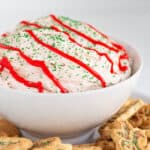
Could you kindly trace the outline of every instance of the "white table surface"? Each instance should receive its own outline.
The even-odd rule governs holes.
[[[0,32],[6,31],[11,26],[15,25],[18,21],[22,19],[35,18],[39,16],[46,15],[53,12],[53,13],[71,16],[75,18],[80,19],[95,25],[96,26],[106,33],[110,35],[121,39],[127,42],[139,50],[144,60],[144,68],[139,81],[135,89],[135,91],[142,93],[150,96],[150,78],[149,80],[150,74],[150,0],[75,0],[77,1],[69,0],[63,0],[59,1],[55,0],[39,0],[6,0],[1,2],[0,7]]]

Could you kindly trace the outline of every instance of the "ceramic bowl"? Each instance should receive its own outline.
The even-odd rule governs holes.
[[[70,137],[74,136],[79,135],[95,127],[100,124],[111,116],[119,107],[131,94],[138,79],[142,68],[142,62],[141,55],[133,48],[129,45],[123,42],[119,42],[125,46],[130,56],[134,62],[132,67],[133,73],[131,77],[126,80],[119,83],[115,85],[102,89],[84,92],[80,93],[58,94],[41,94],[29,92],[23,92],[18,90],[14,90],[6,88],[0,87],[0,114],[15,124],[26,132],[32,135],[48,136],[49,135],[53,136]]]

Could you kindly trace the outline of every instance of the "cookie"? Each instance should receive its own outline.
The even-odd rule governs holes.
[[[116,128],[111,131],[111,136],[116,146],[116,150],[134,150],[132,149],[137,150],[146,150],[147,144],[148,144],[147,141],[147,137],[145,131],[137,128],[130,128],[130,126],[124,122],[121,122],[122,124],[120,128]]]
[[[145,106],[145,103],[143,101],[139,100],[130,99],[118,110],[119,111],[115,114],[106,122],[104,124],[99,130],[99,132],[103,139],[111,139],[110,134],[110,130],[112,127],[113,126],[112,123],[116,121],[125,121],[132,117],[134,114],[144,106]]]
[[[141,108],[134,116],[129,119],[130,123],[135,127],[138,127],[142,129],[150,129],[150,104],[148,105],[146,105]]]
[[[0,121],[0,137],[19,137],[20,136],[20,132],[15,125],[14,125],[8,121],[4,119],[1,118]]]
[[[97,140],[96,145],[101,147],[102,149],[103,150],[115,150],[115,143],[113,141],[103,140],[99,139],[101,140]]]
[[[73,146],[73,150],[101,150],[103,149],[99,146],[94,144],[84,144],[80,145],[75,145]]]
[[[29,150],[32,146],[33,144],[31,140],[24,138],[10,137],[1,137],[0,140],[0,150]]]
[[[35,142],[32,148],[32,150],[72,150],[72,145],[68,144],[62,144],[60,138],[56,137],[50,137],[52,138],[43,139]]]

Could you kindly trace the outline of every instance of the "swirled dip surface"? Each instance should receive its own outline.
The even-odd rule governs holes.
[[[127,79],[131,73],[131,68],[127,52],[124,47],[113,41],[109,37],[102,33],[92,26],[88,24],[68,18],[67,17],[50,15],[31,22],[27,21],[23,21],[16,27],[15,31],[9,34],[4,34],[0,39],[0,86],[12,88],[14,89],[29,90],[40,92],[58,93],[77,92],[104,88],[111,85],[116,84],[123,80]]]

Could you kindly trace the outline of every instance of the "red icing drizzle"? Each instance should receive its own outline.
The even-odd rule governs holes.
[[[64,23],[54,15],[51,15],[51,18],[59,24],[65,28],[77,34],[78,35],[94,44],[97,44],[109,49],[115,52],[119,52],[121,50],[125,52],[124,54],[119,57],[119,61],[118,66],[121,71],[125,71],[129,68],[126,66],[122,66],[121,61],[123,59],[128,59],[128,55],[125,50],[125,48],[121,45],[110,40],[111,44],[115,47],[112,47],[100,41],[98,41],[79,31],[75,29]],[[65,53],[60,50],[45,43],[36,36],[32,31],[33,30],[26,30],[27,33],[38,43],[61,56],[79,65],[85,69],[89,72],[99,80],[101,81],[101,85],[106,88],[106,84],[103,78],[97,72],[81,61],[74,57]],[[64,88],[58,80],[49,70],[45,64],[44,61],[34,60],[27,56],[18,48],[1,44],[0,43],[0,48],[11,50],[9,49],[19,52],[20,56],[24,59],[30,64],[37,67],[40,67],[43,71],[53,82],[60,90],[63,94],[68,92],[68,90]],[[9,61],[5,56],[0,62],[0,72],[2,72],[4,68],[7,68],[10,72],[13,77],[19,82],[20,82],[29,87],[33,87],[38,89],[39,92],[43,92],[43,86],[41,82],[37,82],[37,83],[29,81],[23,78],[17,74]],[[107,53],[102,53],[95,49],[86,47],[77,42],[76,40],[69,35],[69,33],[61,31],[60,29],[55,26],[51,26],[51,30],[52,29],[58,32],[62,32],[67,35],[69,40],[79,46],[88,50],[95,51],[99,56],[103,56],[110,62],[111,66],[111,73],[115,73],[113,68],[114,64],[112,60]],[[27,21],[22,21],[21,24],[23,24],[27,26],[32,26],[38,28],[44,28],[44,27],[36,23],[32,23]],[[109,40],[109,37],[101,32],[91,25],[87,24],[88,26],[100,34],[100,35]],[[4,34],[1,36],[5,37],[9,34]]]
[[[10,50],[10,49],[14,51],[19,52],[20,56],[30,64],[34,66],[39,67],[42,69],[45,74],[46,75],[52,80],[55,85],[59,88],[62,93],[67,93],[68,91],[68,90],[64,88],[57,78],[51,73],[45,64],[44,61],[34,60],[27,56],[18,48],[14,47],[1,44],[0,43],[0,48],[8,50]]]
[[[101,32],[93,26],[89,24],[87,24],[88,26],[97,32],[104,37],[108,39],[108,36]]]
[[[1,66],[0,71],[2,72],[4,68],[8,69],[10,73],[18,82],[22,83],[26,86],[28,87],[37,88],[40,93],[43,92],[43,87],[41,82],[35,82],[29,81],[25,79],[18,74],[17,73],[14,69],[13,67],[7,58],[8,57],[3,57],[1,61],[0,59],[0,64]]]
[[[60,50],[52,46],[47,44],[48,43],[45,43],[36,36],[32,31],[33,30],[26,30],[27,33],[38,43],[44,47],[45,47],[51,51],[52,51],[57,54],[75,63],[79,65],[89,72],[95,77],[99,80],[101,81],[101,83],[102,87],[106,87],[106,84],[104,80],[99,73],[98,73],[90,67],[78,59],[72,56],[67,54]]]
[[[128,67],[126,66],[122,66],[121,61],[123,59],[129,59],[128,54],[126,52],[125,48],[121,45],[117,43],[110,40],[111,44],[118,49],[122,50],[122,52],[123,50],[125,54],[121,55],[119,58],[119,62],[118,66],[120,70],[120,71],[124,71],[128,70]],[[109,37],[103,33],[96,29],[96,28],[89,24],[87,24],[88,26],[97,32],[104,37],[109,40]]]
[[[38,24],[34,23],[33,23],[26,21],[21,21],[20,23],[25,25],[28,26],[33,26],[38,28],[42,28],[43,27]]]
[[[111,73],[115,73],[113,67],[114,64],[110,57],[105,53],[98,52],[96,49],[94,49],[83,46],[80,44],[74,39],[69,35],[69,33],[61,31],[55,26],[51,26],[51,30],[52,29],[58,32],[62,32],[66,34],[69,38],[69,40],[73,42],[79,46],[89,50],[91,50],[95,51],[98,55],[103,56],[108,60],[111,65]],[[111,47],[110,48],[107,44],[107,48],[110,50],[115,50],[115,52],[119,52],[119,50],[121,50],[125,52],[126,54],[125,48],[121,45],[117,43],[110,40],[111,44],[118,49],[115,49]],[[122,66],[121,64],[121,60],[124,59],[128,59],[127,57],[125,58],[121,56],[120,58],[119,56],[119,62],[118,66],[120,70],[120,71],[124,71],[128,70],[128,67],[126,66]],[[97,32],[105,38],[107,38],[109,41],[109,37],[103,33],[101,32],[93,26],[89,24],[87,24],[88,26]],[[28,26],[34,26],[38,28],[42,28],[42,26],[39,26],[41,25],[35,23],[31,23],[27,21],[23,21],[24,24]],[[64,27],[64,24],[66,28],[71,30],[72,32],[72,28],[67,25],[66,25],[60,20],[53,15],[50,16],[54,19],[58,19],[56,20],[60,22],[59,23],[61,22],[61,26],[63,24]],[[76,30],[78,35],[82,36],[80,34],[82,33]],[[89,38],[91,38],[86,35],[83,35]],[[91,39],[90,42],[92,42]],[[74,28],[73,30],[75,30]],[[96,44],[98,44],[97,42]]]
[[[114,64],[110,57],[106,54],[108,53],[102,53],[97,50],[83,46],[70,36],[67,32],[63,32],[63,33],[67,35],[70,41],[76,44],[81,47],[86,49],[89,50],[95,51],[99,56],[103,56],[110,62],[111,66],[111,71],[110,69],[111,73],[115,73],[113,68]],[[56,26],[51,26],[51,30],[52,29],[58,32],[62,32],[63,31],[59,30]]]
[[[59,19],[55,16],[54,15],[50,15],[53,20],[62,26],[73,32],[77,34],[83,38],[89,41],[94,44],[100,45],[106,48],[115,52],[119,52],[119,50],[112,47],[100,41],[98,41],[94,39],[79,31],[75,29],[64,23]]]
[[[7,33],[4,33],[0,36],[5,37],[6,37],[10,34]]]
[[[125,48],[121,45],[115,42],[112,42],[111,40],[112,45],[119,49],[123,50],[124,52],[125,50]]]
[[[28,26],[33,26],[37,28],[42,28],[44,27],[36,23],[32,23],[28,21],[24,21],[26,20],[20,22],[20,23],[25,25]],[[101,32],[93,26],[89,24],[87,24],[88,26],[97,32],[104,37],[108,39],[110,38],[105,34]],[[125,48],[121,45],[117,43],[111,41],[112,45],[119,49],[125,50],[123,49]],[[9,34],[5,33],[3,34],[1,35],[5,37]],[[60,31],[56,29],[59,29],[56,27],[56,28],[53,26],[55,28],[52,28],[56,30],[58,31]]]
[[[128,56],[125,52],[125,54],[120,56],[119,61],[119,65],[118,63],[119,68],[123,71],[125,71],[129,68],[126,66],[122,66],[121,61],[123,59],[128,59]]]
[[[93,26],[89,24],[87,24],[88,26],[97,32],[105,38],[109,40],[113,46],[114,46],[118,49],[124,50],[124,47],[121,45],[110,40],[108,36],[105,34],[101,32]]]
[[[100,45],[104,47],[109,49],[110,50],[114,51],[115,52],[119,52],[121,50],[125,52],[125,51],[124,47],[114,42],[111,42],[113,46],[117,47],[115,48],[110,46],[100,41],[98,41],[94,39],[79,31],[75,29],[64,23],[59,19],[55,16],[54,15],[50,15],[52,19],[60,25],[75,33],[80,36],[86,39],[92,43],[95,44]],[[126,66],[123,67],[121,64],[121,60],[125,58],[121,57],[120,56],[119,63],[121,65],[118,65],[120,70],[123,71],[125,71],[129,68]],[[108,38],[107,36],[102,33],[101,34],[99,30],[98,32],[102,35],[103,35],[103,36]],[[96,28],[90,25],[89,26],[96,30],[97,32],[97,29],[95,29]]]

